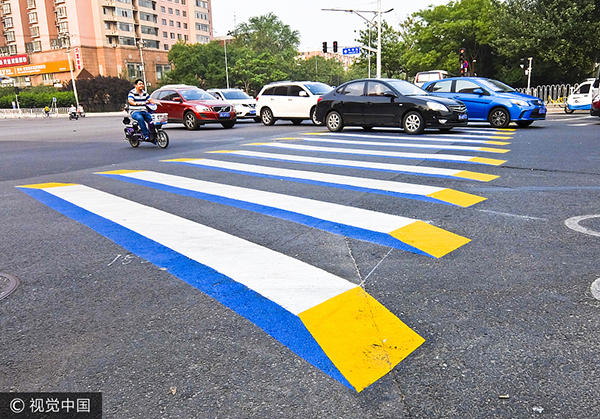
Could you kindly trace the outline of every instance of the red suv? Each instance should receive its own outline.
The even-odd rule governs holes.
[[[235,107],[231,104],[222,100],[218,100],[204,90],[194,86],[184,85],[166,85],[152,93],[151,98],[156,101],[158,106],[157,113],[167,113],[169,122],[182,122],[187,129],[192,130],[198,129],[199,126],[209,123],[219,123],[225,128],[232,128],[236,122],[236,116]]]

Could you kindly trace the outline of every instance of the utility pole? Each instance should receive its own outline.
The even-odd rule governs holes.
[[[64,33],[66,34],[63,34],[61,38],[62,38],[66,45],[66,52],[68,56],[68,59],[71,79],[73,87],[73,90],[76,102],[76,106],[79,107],[79,102],[78,97],[75,80],[73,70],[72,64],[70,56],[70,46],[71,48],[70,40],[70,36],[72,36],[68,33]]]
[[[378,18],[378,45],[376,50],[377,56],[377,78],[381,78],[381,34],[382,18],[382,14],[388,13],[394,10],[393,8],[388,10],[384,12],[381,11],[381,0],[378,0],[378,11],[366,11],[350,9],[321,9],[324,11],[339,11],[352,13],[356,14],[360,17],[366,21],[369,26],[369,34],[370,32],[370,28],[373,24],[372,20],[376,17]],[[360,13],[374,13],[375,15],[373,19],[368,19]],[[369,51],[374,50],[369,46],[361,46]],[[370,62],[370,56],[369,58],[369,64]],[[370,73],[369,76],[370,79]]]
[[[143,51],[144,41],[140,39],[140,41],[138,41],[138,45],[140,50],[141,63],[142,67],[142,72],[144,84],[146,87],[147,83],[146,78],[145,66],[143,56]]]

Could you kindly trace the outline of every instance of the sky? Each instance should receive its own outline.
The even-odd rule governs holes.
[[[366,29],[366,21],[355,13],[343,12],[322,11],[322,9],[351,9],[359,11],[377,11],[378,2],[371,0],[298,0],[300,2],[280,0],[212,0],[212,13],[214,33],[215,37],[224,36],[237,25],[248,21],[251,17],[264,15],[272,11],[281,21],[300,33],[300,51],[320,50],[323,42],[327,41],[330,49],[333,41],[337,41],[339,48],[358,46],[355,40],[358,36],[358,30]],[[431,5],[435,6],[448,3],[449,0],[382,0],[382,12],[393,9],[382,17],[395,28],[410,15]],[[374,13],[361,13],[365,18],[370,19],[374,18]]]

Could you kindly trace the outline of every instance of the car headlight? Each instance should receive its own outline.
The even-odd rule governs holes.
[[[196,105],[195,108],[197,110],[200,112],[210,112],[211,110],[210,108],[202,105]]]
[[[426,103],[429,108],[433,110],[447,112],[449,112],[449,109],[444,105],[438,102],[428,101]]]
[[[523,100],[514,99],[511,99],[510,102],[516,105],[521,106],[530,106],[532,105],[528,102]]]

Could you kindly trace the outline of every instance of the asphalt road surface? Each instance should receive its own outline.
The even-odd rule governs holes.
[[[445,134],[429,130],[422,136],[407,136],[400,130],[345,129],[339,136],[308,123],[297,126],[282,121],[271,127],[241,121],[232,130],[210,125],[190,133],[181,126],[166,126],[172,144],[164,151],[149,143],[133,149],[122,138],[121,116],[89,116],[76,122],[60,119],[0,120],[0,332],[0,392],[102,392],[104,418],[530,418],[591,419],[600,417],[598,350],[600,331],[600,145],[600,119],[576,112],[573,116],[556,113],[528,128],[497,131],[480,123]],[[14,292],[2,299],[13,277],[20,281]]]

